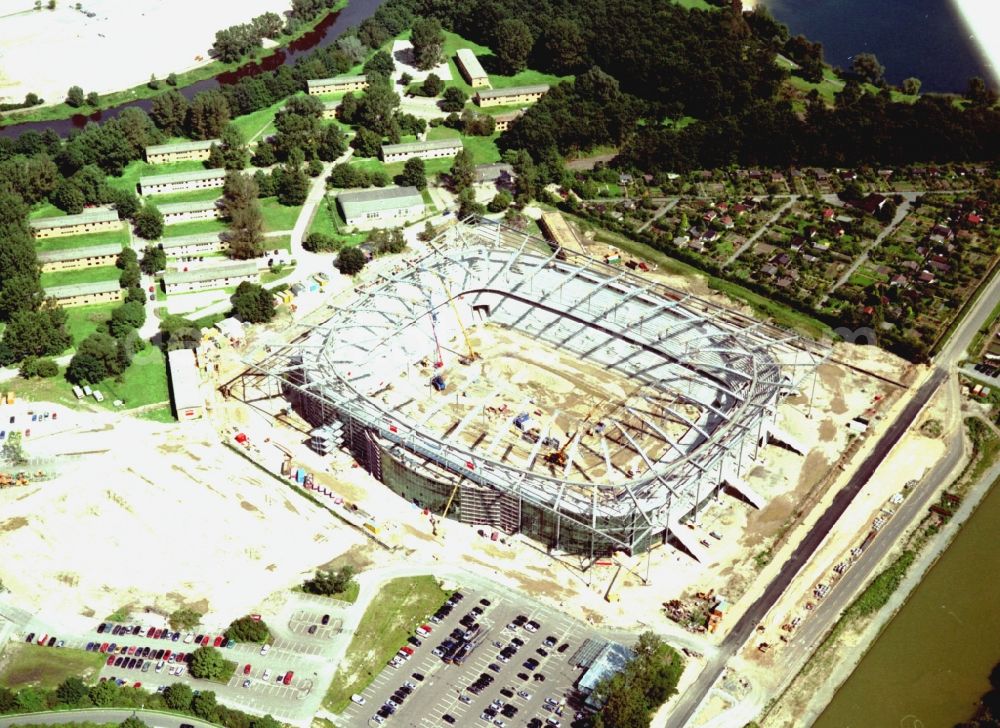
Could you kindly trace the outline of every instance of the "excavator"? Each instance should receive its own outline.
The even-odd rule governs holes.
[[[544,460],[551,465],[558,467],[564,467],[567,461],[567,457],[566,453],[570,445],[581,432],[597,410],[601,403],[596,403],[590,410],[585,417],[579,424],[578,429],[572,434],[567,436],[566,440],[560,448],[546,454]]]

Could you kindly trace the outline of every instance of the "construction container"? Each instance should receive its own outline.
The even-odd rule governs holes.
[[[15,395],[14,391],[8,391],[6,394],[6,401],[9,406],[15,403]]]
[[[301,467],[296,470],[296,482],[300,484],[304,484],[306,473]]]
[[[380,528],[372,522],[365,522],[363,525],[364,528],[373,534],[377,536],[380,532]]]

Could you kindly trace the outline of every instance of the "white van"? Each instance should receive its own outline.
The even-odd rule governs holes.
[[[350,699],[355,703],[359,705],[364,705],[366,702],[365,698],[361,695],[357,694],[353,694]]]

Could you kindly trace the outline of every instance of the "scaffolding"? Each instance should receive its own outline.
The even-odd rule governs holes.
[[[281,348],[247,354],[242,393],[248,400],[247,381],[266,398],[278,388],[314,429],[317,450],[342,442],[366,469],[395,490],[442,514],[454,499],[453,518],[530,535],[556,550],[579,552],[592,560],[614,551],[639,552],[673,533],[723,488],[737,489],[772,427],[778,403],[787,394],[799,391],[829,354],[828,347],[564,248],[557,256],[544,240],[487,220],[470,218],[442,232],[430,244],[431,251],[364,291],[350,308],[334,311],[325,323],[305,327],[300,337]],[[410,400],[394,393],[393,382],[420,376],[418,362],[432,356],[458,361],[466,352],[442,350],[445,332],[468,337],[457,305],[469,308],[469,320],[487,320],[657,391],[606,409],[594,445],[580,443],[585,420],[578,420],[575,441],[562,445],[563,460],[555,472],[546,472],[539,451],[557,414],[540,424],[530,453],[518,463],[503,461],[495,452],[509,434],[499,429],[484,443],[469,444],[460,434],[487,411],[488,398],[453,399],[445,395],[417,415]],[[447,432],[431,424],[445,407],[461,415]],[[601,479],[588,478],[579,463],[585,456],[605,465]],[[625,453],[633,457],[628,469],[614,463]]]

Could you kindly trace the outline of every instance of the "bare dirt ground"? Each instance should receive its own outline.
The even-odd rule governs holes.
[[[179,73],[209,62],[208,52],[217,30],[246,21],[267,11],[282,13],[289,9],[287,0],[243,0],[238,3],[189,0],[86,0],[78,11],[75,3],[60,1],[54,10],[33,10],[30,0],[4,3],[6,10],[0,22],[0,100],[21,102],[27,92],[34,92],[50,103],[62,102],[70,86],[79,84],[85,91],[110,92],[145,83],[152,74],[161,80],[173,71]]]
[[[271,592],[296,584],[317,565],[324,564],[363,542],[363,536],[346,527],[218,443],[218,436],[205,424],[165,426],[124,418],[112,429],[91,432],[90,438],[104,437],[111,452],[78,458],[71,471],[43,485],[0,491],[0,553],[31,554],[31,558],[5,558],[0,566],[0,577],[22,605],[68,621],[83,615],[101,618],[126,604],[138,610],[151,607],[164,614],[180,605],[197,603],[225,623]]]

